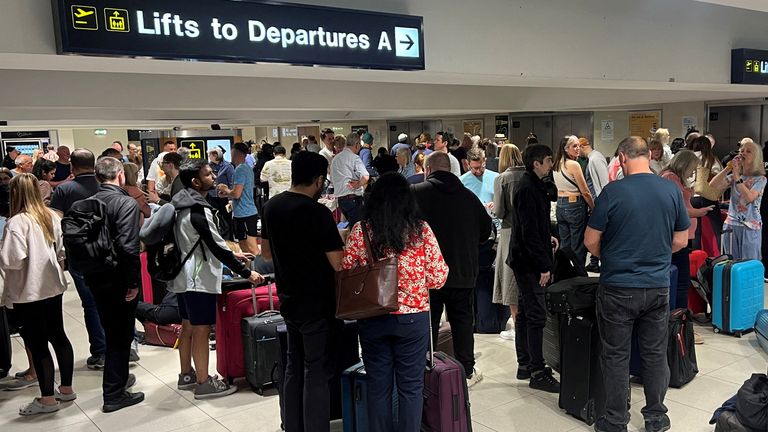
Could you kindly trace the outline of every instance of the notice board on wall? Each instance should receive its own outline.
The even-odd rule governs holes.
[[[653,135],[657,129],[661,127],[661,121],[662,113],[659,109],[654,111],[650,111],[630,112],[629,117],[629,128],[631,136],[639,136],[647,139]]]

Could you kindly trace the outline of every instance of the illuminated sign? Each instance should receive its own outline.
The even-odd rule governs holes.
[[[731,83],[738,84],[768,84],[768,51],[745,49],[732,50],[731,70]]]
[[[132,0],[53,0],[58,51],[62,54],[125,56],[240,62],[272,62],[305,65],[323,65],[381,69],[424,70],[423,17],[266,1],[244,0],[210,0],[195,2],[184,0],[157,0],[150,2],[139,2]]]

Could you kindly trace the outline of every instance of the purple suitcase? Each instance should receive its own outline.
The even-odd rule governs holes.
[[[430,355],[425,373],[424,386],[423,390],[424,402],[422,418],[422,430],[429,432],[472,432],[468,390],[463,366],[457,360],[445,353],[433,351],[432,330],[430,325]]]

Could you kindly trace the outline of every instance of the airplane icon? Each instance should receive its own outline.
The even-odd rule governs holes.
[[[86,11],[81,8],[77,8],[75,15],[76,18],[83,18],[87,16],[91,15],[95,13],[95,11],[91,10],[90,11]]]

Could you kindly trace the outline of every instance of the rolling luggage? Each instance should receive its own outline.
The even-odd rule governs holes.
[[[342,376],[344,371],[360,362],[358,334],[359,334],[358,326],[356,321],[345,321],[342,333],[341,348],[338,352],[339,356],[336,363],[336,372],[331,381],[330,389],[331,405],[330,420],[342,419]],[[277,330],[280,352],[279,361],[274,370],[275,375],[273,379],[278,390],[281,420],[283,424],[285,418],[284,395],[284,386],[287,361],[287,324],[278,324]]]
[[[505,329],[510,316],[510,310],[508,306],[493,303],[493,290],[495,274],[494,262],[496,257],[496,252],[493,248],[496,236],[494,230],[492,237],[480,246],[478,257],[480,271],[477,277],[475,285],[475,333],[488,334],[497,334]]]
[[[559,374],[561,370],[561,336],[563,323],[567,321],[567,315],[563,314],[554,314],[547,312],[547,318],[543,336],[543,356],[546,364]]]
[[[270,299],[268,295],[270,287],[265,286],[255,287],[256,305],[255,312],[252,298],[251,283],[244,279],[240,278],[222,283],[222,294],[217,297],[216,332],[216,346],[217,372],[231,384],[235,378],[245,377],[245,368],[241,329],[241,319],[269,309]],[[271,284],[272,294],[272,302],[275,308],[279,308],[279,300],[274,284]]]
[[[10,328],[8,324],[7,316],[5,307],[0,306],[0,379],[5,378],[10,371],[12,354],[11,347],[10,332]]]
[[[764,351],[768,354],[768,310],[764,309],[757,313],[754,327],[756,335],[758,342]]]
[[[750,332],[753,328],[757,314],[764,306],[764,268],[762,262],[755,260],[747,261],[729,261],[717,264],[714,268],[713,275],[712,312],[712,324],[716,332],[721,332],[734,335],[738,337],[745,333]]]
[[[366,432],[370,430],[368,419],[367,384],[367,376],[363,362],[359,362],[342,371],[341,380],[341,395],[343,418],[343,432]],[[397,389],[393,386],[392,402],[393,430],[397,430],[398,418],[399,418]]]
[[[563,325],[562,341],[561,386],[558,406],[569,414],[578,418],[591,425],[604,413],[606,397],[600,360],[601,343],[597,325],[593,314],[572,315]]]
[[[561,314],[579,312],[590,309],[594,309],[596,302],[596,295],[599,284],[599,278],[593,277],[576,277],[561,281],[547,287],[545,294],[546,307],[549,312],[553,314]]]
[[[458,361],[442,352],[431,352],[430,363],[425,371],[424,390],[424,404],[422,418],[422,430],[438,432],[471,432],[472,428],[470,409],[470,403],[464,369]]]
[[[279,342],[277,338],[277,326],[285,321],[275,308],[272,289],[274,285],[268,284],[268,294],[269,310],[241,319],[241,331],[244,359],[244,364],[246,380],[254,391],[259,395],[263,394],[264,387],[273,383],[273,371],[279,361],[280,351]],[[258,310],[256,288],[251,288],[252,301],[254,310]]]

